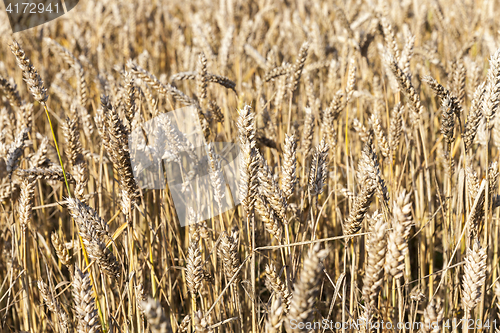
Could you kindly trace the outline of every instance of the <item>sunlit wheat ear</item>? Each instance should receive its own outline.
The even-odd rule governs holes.
[[[101,102],[103,117],[103,125],[101,134],[103,135],[103,143],[119,176],[122,198],[121,203],[123,213],[128,217],[139,197],[139,190],[133,173],[129,148],[128,143],[128,131],[119,117],[117,111],[111,104],[108,96],[101,96]]]
[[[465,170],[465,174],[468,194],[471,201],[471,205],[472,205],[479,191],[480,185],[479,179],[476,171],[473,168],[471,159],[467,159],[466,167]]]
[[[467,180],[470,184],[468,187],[469,195],[475,194],[475,196],[470,198],[470,206],[469,219],[470,223],[468,227],[469,231],[469,237],[472,238],[476,237],[484,220],[484,204],[486,196],[485,193],[486,184],[486,180],[484,178],[479,185],[475,184],[473,176],[478,176],[474,173],[471,174],[470,171],[466,170]]]
[[[289,88],[290,94],[293,94],[296,89],[297,89],[301,76],[304,65],[307,58],[309,46],[309,42],[304,42],[301,47],[299,51],[299,53],[294,65],[293,66],[293,73],[290,79],[291,79],[290,85]]]
[[[293,66],[292,66],[288,64],[284,64],[284,65],[276,67],[273,68],[266,72],[264,78],[264,82],[268,82],[276,78],[287,75],[293,70]]]
[[[50,290],[48,285],[42,280],[37,281],[38,288],[42,297],[44,303],[46,304],[50,311],[57,315],[58,319],[58,323],[60,328],[62,332],[66,333],[67,332],[72,332],[72,326],[68,316],[62,309],[58,301],[54,297],[51,290]]]
[[[226,31],[220,45],[218,56],[219,66],[220,64],[220,69],[223,73],[227,68],[230,54],[230,50],[235,30],[235,25],[231,25]]]
[[[265,230],[273,236],[279,241],[281,241],[282,232],[282,228],[280,222],[280,220],[275,210],[271,208],[271,204],[265,196],[260,193],[256,194],[257,199],[255,203],[255,207],[264,225]]]
[[[196,298],[198,292],[202,285],[203,275],[203,266],[200,248],[198,243],[190,242],[188,249],[186,269],[186,282],[190,293],[192,298]]]
[[[445,138],[446,144],[447,142],[448,147],[454,142],[454,138],[455,116],[455,111],[454,107],[451,102],[450,96],[446,95],[442,100],[442,115],[441,128],[441,132]]]
[[[33,119],[34,107],[33,103],[23,103],[20,108],[20,113],[21,111],[22,117],[21,122],[23,127],[28,127],[26,128],[31,129],[33,124]]]
[[[329,147],[324,138],[323,138],[314,155],[311,164],[309,179],[309,189],[312,195],[317,195],[323,193],[323,186],[325,186],[328,169],[328,155]]]
[[[284,314],[288,313],[292,299],[292,293],[288,289],[284,282],[280,278],[276,270],[276,266],[272,264],[268,264],[270,265],[266,265],[266,285],[270,291],[275,292],[283,302],[283,308]]]
[[[139,89],[135,86],[134,77],[130,72],[126,71],[124,74],[125,85],[124,86],[124,98],[125,114],[128,124],[130,130],[134,129],[132,125],[134,119],[134,115],[136,114],[138,107],[136,103],[137,94]]]
[[[140,284],[134,285],[135,296],[136,298],[136,305],[139,311],[141,312],[141,316],[144,315],[144,308],[142,307],[142,303],[145,301],[147,301],[147,298],[145,294],[144,293],[144,287],[142,283],[138,283]]]
[[[251,216],[255,206],[255,202],[259,184],[258,176],[258,172],[260,165],[260,159],[256,148],[255,127],[255,116],[250,106],[245,104],[245,107],[239,111],[239,115],[237,125],[241,151],[240,156],[240,179],[238,191],[241,202],[247,216]]]
[[[73,119],[67,118],[65,125],[63,128],[68,147],[67,150],[74,177],[76,182],[75,194],[80,200],[84,200],[84,193],[88,180],[88,170],[87,163],[84,158],[82,146],[80,141],[80,137],[78,128],[77,121]]]
[[[17,41],[13,41],[10,47],[12,52],[16,58],[17,64],[21,69],[23,74],[23,78],[27,85],[29,90],[33,96],[35,100],[41,103],[45,103],[48,98],[47,91],[43,84],[43,82],[37,71],[34,67],[22,48]]]
[[[276,93],[275,96],[275,105],[280,106],[282,105],[285,95],[287,91],[287,82],[289,78],[289,75],[282,75],[284,76],[280,76],[275,84]],[[283,65],[284,67],[288,64],[284,63]]]
[[[216,83],[224,87],[233,90],[236,94],[236,83],[227,77],[206,72],[203,68],[198,68],[196,72],[181,72],[175,74],[170,77],[170,81],[195,80],[197,81],[197,85],[200,90],[197,94],[205,94],[206,99],[206,93],[207,83],[210,82]],[[201,83],[200,70],[201,72],[205,71],[204,78],[204,84]],[[201,66],[203,63],[197,62]],[[202,59],[199,60],[202,61]]]
[[[203,315],[200,309],[195,314],[194,318],[194,322],[193,324],[195,328],[195,332],[198,333],[205,333],[214,332],[208,328],[209,326],[207,320]]]
[[[285,324],[289,332],[298,332],[305,331],[298,328],[292,329],[290,323],[291,320],[296,320],[299,322],[307,322],[312,314],[314,309],[314,305],[319,291],[320,285],[322,266],[321,262],[327,255],[328,251],[324,249],[320,251],[320,244],[318,243],[312,248],[311,248],[308,255],[305,259],[300,275],[294,286],[294,291],[290,307]]]
[[[332,3],[332,6],[335,13],[335,18],[338,19],[338,20],[342,27],[346,30],[348,35],[350,39],[354,38],[354,33],[352,29],[351,28],[351,24],[347,18],[347,17],[343,9],[338,6],[334,3]]]
[[[56,252],[57,256],[61,262],[63,264],[69,268],[71,264],[71,261],[72,257],[69,253],[67,248],[66,248],[64,240],[60,238],[58,234],[54,231],[51,235],[51,241],[54,248]]]
[[[100,240],[96,238],[92,238],[90,242],[87,247],[87,250],[90,258],[97,261],[100,269],[107,275],[112,278],[117,279],[120,275],[121,267],[113,253],[106,247],[105,243]]]
[[[208,111],[210,111],[206,113],[210,113],[213,118],[216,121],[220,123],[223,123],[224,121],[224,114],[222,110],[218,104],[215,101],[211,100],[208,103]]]
[[[375,153],[372,139],[370,137],[363,149],[364,151],[359,162],[358,179],[361,183],[365,183],[365,179],[374,179],[376,186],[376,191],[377,195],[384,205],[387,205],[389,200],[387,188],[381,172],[376,153]]]
[[[387,239],[387,249],[385,263],[385,271],[387,275],[396,279],[400,278],[404,273],[404,260],[408,250],[408,239],[412,222],[411,213],[410,193],[408,196],[404,190],[399,195],[394,202],[392,211],[393,213],[392,230],[388,232]]]
[[[442,323],[444,316],[444,309],[442,306],[442,301],[439,297],[432,299],[424,310],[423,316],[424,320],[422,328],[422,333],[438,333],[441,331]]]
[[[76,197],[85,203],[86,201],[84,194],[88,181],[88,171],[87,164],[85,161],[84,163],[80,163],[76,165],[73,169],[74,174],[73,176],[75,180],[76,184],[75,191],[74,193]]]
[[[3,156],[6,154],[6,146],[14,140],[14,133],[16,129],[15,120],[15,116],[12,109],[2,106],[0,109],[0,117],[3,129],[0,133],[0,137],[2,145],[0,147],[0,151]]]
[[[394,31],[392,26],[387,17],[378,12],[376,14],[382,28],[384,40],[389,51],[396,61],[400,62],[400,54],[398,46],[396,40]]]
[[[390,152],[389,145],[387,141],[385,133],[382,127],[381,122],[380,115],[378,114],[373,113],[371,119],[372,126],[378,146],[378,147],[384,158],[388,158]]]
[[[6,178],[5,178],[0,181],[0,201],[3,202],[8,200],[14,197],[15,198],[19,193],[20,184],[17,180],[12,182],[11,182]]]
[[[197,215],[195,211],[192,207],[188,207],[188,216],[189,234],[189,238],[190,242],[198,243],[200,239],[200,223],[197,223],[200,217],[198,213]]]
[[[206,58],[204,53],[202,51],[199,55],[199,57],[197,67],[196,79],[197,85],[197,95],[200,101],[200,104],[203,105],[203,101],[207,98],[207,58]]]
[[[95,210],[75,198],[66,198],[66,202],[71,215],[78,225],[81,237],[82,237],[85,243],[90,243],[94,237],[95,239],[107,241],[111,236],[108,224],[99,216]]]
[[[350,101],[354,92],[354,88],[356,83],[356,74],[357,70],[355,58],[351,58],[349,64],[349,69],[347,77],[347,81],[345,89],[345,97],[346,95],[344,106],[346,106]]]
[[[65,122],[63,126],[63,130],[67,145],[67,155],[69,159],[71,167],[73,167],[78,164],[84,162],[82,151],[83,151],[82,146],[80,140],[78,125],[76,119],[72,119],[67,117]]]
[[[120,275],[120,266],[115,257],[105,245],[104,241],[111,237],[109,233],[107,224],[94,210],[77,199],[71,198],[66,199],[70,213],[78,225],[81,236],[86,246],[90,258],[96,260],[101,270],[107,275],[114,278],[118,278]]]
[[[225,196],[225,186],[224,175],[222,171],[221,158],[216,154],[213,142],[209,143],[207,147],[207,153],[209,161],[209,174],[212,187],[214,192],[214,196],[217,203],[220,209],[222,209],[222,201]],[[222,211],[218,212],[222,214]]]
[[[344,235],[352,235],[356,233],[361,229],[363,220],[372,200],[375,189],[374,184],[366,184],[362,186],[361,190],[358,194],[355,199],[353,207],[349,215],[345,221],[343,225]]]
[[[398,147],[403,130],[403,120],[402,116],[403,110],[401,103],[397,103],[394,107],[392,112],[391,117],[389,132],[389,137],[388,141],[390,150],[394,154]]]
[[[340,66],[339,65],[339,61],[332,59],[330,62],[328,69],[327,84],[327,86],[330,91],[334,91],[338,89],[337,82],[338,82],[339,70]]]
[[[251,143],[247,142],[240,145],[241,152],[240,155],[240,177],[239,196],[244,210],[247,216],[251,216],[255,206],[255,202],[258,191],[259,184],[258,177],[258,172],[260,165],[260,160],[256,148],[252,148]]]
[[[60,166],[54,164],[47,168],[18,169],[16,172],[20,177],[25,177],[32,176],[38,179],[42,179],[46,180],[50,183],[51,182],[64,182],[65,180],[62,170]],[[69,184],[74,184],[75,181],[72,175],[66,172],[66,179]]]
[[[489,197],[491,197],[496,190],[498,185],[498,180],[499,174],[498,163],[499,162],[495,161],[490,163],[488,170],[489,191]]]
[[[458,59],[452,63],[452,76],[451,85],[450,90],[451,88],[452,93],[457,99],[458,103],[462,106],[465,101],[466,79],[466,70],[463,59]]]
[[[256,134],[255,115],[250,105],[245,105],[243,109],[239,110],[239,115],[237,125],[239,137],[239,140],[242,145],[246,143],[250,144],[250,148],[254,148],[256,144]]]
[[[481,289],[485,282],[487,269],[486,262],[487,257],[486,252],[486,248],[482,248],[477,239],[474,238],[472,248],[467,248],[467,254],[465,258],[464,274],[462,284],[462,304],[465,311],[469,312],[476,307],[481,298]]]
[[[396,78],[401,89],[404,94],[409,101],[409,105],[415,119],[418,120],[423,108],[420,99],[419,95],[416,93],[415,89],[407,75],[401,70],[396,61],[393,57],[390,56],[384,60],[389,64],[389,66],[392,72]]]
[[[358,179],[361,189],[355,198],[353,207],[349,215],[345,220],[343,224],[344,235],[350,235],[354,234],[360,230],[362,226],[362,223],[371,203],[374,194],[375,194],[377,187],[377,176],[373,167],[371,141],[370,139],[364,146],[361,156],[358,169]]]
[[[0,89],[7,98],[10,104],[13,108],[17,108],[21,107],[22,103],[22,100],[17,89],[17,85],[15,83],[12,79],[8,80],[0,75]]]
[[[149,110],[151,114],[155,116],[158,115],[158,105],[159,101],[158,99],[154,97],[152,88],[147,84],[141,80],[137,76],[135,77],[139,79],[140,84],[138,85],[140,86],[139,91],[144,95],[144,99],[145,99]]]
[[[15,136],[15,141],[10,144],[7,151],[6,165],[6,169],[10,177],[13,171],[15,171],[18,167],[19,160],[24,152],[25,142],[28,138],[28,128],[24,128]]]
[[[405,74],[411,79],[410,64],[410,60],[412,59],[414,51],[415,40],[415,36],[412,35],[411,34],[407,40],[400,57],[399,64]]]
[[[486,119],[487,124],[492,125],[492,120],[496,113],[500,99],[500,48],[491,57],[489,61],[490,69],[489,67],[487,78],[484,97],[482,105],[482,113]]]
[[[21,185],[21,191],[19,201],[19,221],[23,232],[26,231],[27,227],[31,220],[32,214],[34,194],[36,184],[34,176],[28,176],[23,178]]]
[[[429,76],[425,76],[422,80],[429,85],[429,86],[440,99],[443,106],[445,104],[444,99],[446,98],[449,100],[445,103],[450,105],[450,107],[459,118],[463,111],[462,107],[457,97],[454,95],[447,89],[436,81],[433,77]]]
[[[282,179],[282,185],[281,187],[286,200],[290,200],[289,199],[293,193],[297,180],[296,170],[297,162],[297,144],[296,139],[294,134],[290,135],[286,134],[285,139],[284,150],[283,154]]]
[[[280,296],[275,296],[271,302],[271,306],[269,310],[265,326],[265,333],[277,333],[281,332],[282,320],[284,314],[285,314],[281,298]]]
[[[148,322],[148,326],[152,333],[162,333],[171,332],[170,323],[165,314],[162,308],[161,303],[157,301],[152,298],[148,298],[147,301],[143,301],[141,304]]]
[[[271,169],[265,160],[261,155],[260,158],[260,167],[258,172],[259,188],[259,193],[262,195],[266,202],[270,204],[272,209],[275,213],[282,221],[286,220],[286,214],[287,202]]]
[[[362,292],[363,298],[367,312],[367,316],[370,317],[370,313],[377,307],[378,295],[382,287],[383,282],[385,258],[387,242],[386,237],[387,224],[384,220],[382,213],[375,212],[372,218],[373,222],[372,222],[369,231],[372,233],[367,236],[366,247],[367,259],[365,273],[363,280],[363,287]]]
[[[220,244],[218,248],[218,254],[222,261],[225,275],[227,280],[230,281],[237,272],[240,265],[240,261],[238,251],[238,232],[234,231],[231,235],[228,235],[227,232],[223,232]],[[239,281],[238,276],[233,282],[238,285]]]
[[[156,90],[160,93],[165,95],[170,96],[186,105],[196,105],[195,101],[187,96],[181,91],[174,87],[168,84],[164,84],[159,81],[155,76],[144,69],[138,66],[130,60],[127,63],[128,69],[132,72],[134,76],[143,81]]]
[[[485,82],[484,82],[478,86],[475,91],[471,103],[469,114],[468,114],[464,132],[462,136],[464,141],[466,152],[469,152],[472,145],[476,136],[477,132],[481,119],[483,119],[482,108],[481,102],[486,91],[485,86]]]
[[[304,86],[305,94],[307,98],[307,104],[315,110],[317,110],[318,106],[316,102],[317,98],[314,91],[314,84],[312,79],[310,73],[306,72],[303,74],[304,80]]]
[[[197,22],[195,23],[194,23],[192,27],[193,31],[193,38],[196,45],[203,50],[204,54],[207,58],[209,62],[210,67],[212,67],[212,65],[215,59],[215,56],[211,46],[208,40],[205,35],[204,31],[201,29],[201,25]]]
[[[323,112],[323,119],[321,124],[321,128],[326,138],[327,144],[333,149],[336,145],[337,137],[337,132],[335,128],[335,122],[338,118],[340,114],[343,109],[343,92],[339,89],[334,96],[330,104]]]
[[[85,75],[83,67],[78,59],[67,49],[62,46],[54,40],[50,38],[44,38],[44,41],[54,49],[56,50],[60,57],[62,57],[65,62],[74,69],[75,73],[77,76],[77,91],[80,105],[83,107],[87,106],[88,99],[87,92],[87,84],[85,79]]]
[[[352,125],[358,136],[363,143],[367,143],[369,141],[370,135],[370,131],[356,118],[354,118],[353,121]]]
[[[95,305],[95,301],[91,286],[89,274],[88,272],[84,273],[75,264],[75,267],[72,285],[73,285],[72,296],[73,294],[74,314],[77,320],[77,332],[80,333],[86,332],[93,333],[101,332],[101,329],[98,314]]]
[[[313,140],[314,130],[315,125],[314,122],[315,118],[312,112],[311,108],[307,107],[305,109],[305,116],[303,132],[302,140],[301,145],[301,149],[305,158],[308,156],[311,150]]]

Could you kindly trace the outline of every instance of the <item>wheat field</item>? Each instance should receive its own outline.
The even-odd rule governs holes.
[[[5,332],[406,332],[500,332],[499,208],[500,115],[496,114],[500,101],[500,32],[498,3],[491,0],[340,1],[234,0],[142,1],[82,0],[69,14],[31,29],[13,34],[3,6],[0,10],[0,331]],[[166,119],[163,143],[155,148],[181,170],[206,168],[210,187],[209,216],[200,215],[201,200],[186,204],[188,225],[184,224],[172,185],[149,189],[139,182],[130,137],[158,119]],[[193,110],[206,146],[205,157],[199,160],[186,134],[171,124],[169,115],[187,106]],[[219,142],[233,142],[237,148],[238,175],[232,188],[223,167],[228,158],[215,148]],[[182,194],[198,181],[193,171],[181,173]]]

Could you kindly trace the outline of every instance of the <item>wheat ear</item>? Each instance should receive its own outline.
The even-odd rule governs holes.
[[[397,279],[404,275],[404,263],[405,257],[408,251],[408,244],[407,242],[410,231],[412,221],[410,213],[411,213],[411,209],[410,194],[406,194],[406,190],[403,190],[396,199],[393,206],[393,215],[392,230],[388,233],[387,242],[387,249],[385,263],[385,270],[386,274]]]
[[[277,333],[281,332],[282,320],[284,314],[284,310],[280,296],[275,296],[271,302],[271,306],[268,312],[268,315],[265,326],[265,333]]]
[[[297,144],[296,139],[294,134],[290,135],[286,134],[285,139],[283,159],[282,174],[282,190],[283,194],[288,201],[293,193],[297,180],[296,170],[297,160],[296,154],[297,152]]]
[[[288,313],[292,299],[292,293],[288,289],[284,282],[279,277],[276,270],[276,266],[272,264],[268,264],[265,271],[266,273],[266,284],[269,290],[274,292],[278,294],[283,303],[283,307],[284,315]]]
[[[12,107],[17,108],[21,107],[22,103],[22,100],[17,89],[17,86],[13,80],[8,80],[0,75],[0,89],[4,94],[7,98],[9,102]]]
[[[223,265],[224,272],[227,280],[230,281],[237,272],[240,265],[240,261],[238,251],[238,231],[233,231],[230,236],[224,231],[221,237],[221,241],[218,250],[219,257],[221,258]],[[239,278],[237,277],[232,283],[239,284]]]
[[[314,305],[319,291],[322,266],[321,262],[327,255],[328,251],[324,249],[320,251],[320,244],[318,243],[311,248],[308,255],[304,261],[303,267],[298,280],[294,285],[294,292],[285,324],[289,332],[306,332],[306,330],[298,328],[292,329],[290,323],[292,319],[302,322],[307,322],[312,314],[314,309]]]
[[[441,332],[440,327],[442,327],[442,323],[444,314],[444,309],[441,305],[442,302],[440,298],[433,298],[424,310],[423,316],[424,320],[422,331],[424,333],[437,333]]]
[[[366,242],[367,256],[365,274],[363,280],[363,285],[362,294],[368,314],[368,319],[372,310],[377,308],[378,295],[383,283],[385,258],[387,242],[386,237],[387,224],[384,219],[381,213],[375,212],[372,218],[373,221],[370,227],[370,234]]]
[[[463,283],[462,303],[467,314],[476,307],[481,297],[481,289],[485,282],[486,276],[486,261],[487,257],[486,253],[486,249],[481,247],[477,239],[474,239],[472,248],[468,248],[465,260]]]
[[[58,301],[54,297],[51,291],[46,283],[40,280],[37,283],[41,295],[45,303],[51,312],[57,315],[59,319],[58,322],[62,332],[67,333],[72,331],[71,323],[65,311],[63,311]]]
[[[144,310],[145,315],[148,321],[148,326],[152,333],[166,333],[171,331],[170,323],[165,314],[160,303],[152,298],[149,298],[145,301],[141,302],[141,305]]]
[[[67,248],[66,248],[64,240],[60,238],[56,232],[51,233],[51,241],[53,246],[56,251],[57,256],[61,262],[63,264],[69,268],[71,264],[71,261],[72,257],[69,253]]]
[[[186,281],[188,288],[192,298],[195,299],[202,284],[203,274],[202,260],[200,248],[198,243],[191,241],[189,245],[188,250],[186,269]]]
[[[96,333],[101,332],[101,329],[98,314],[95,305],[95,299],[94,299],[89,275],[87,272],[83,273],[75,264],[75,271],[72,284],[73,286],[73,302],[75,306],[74,310],[77,321],[77,329],[78,333]]]

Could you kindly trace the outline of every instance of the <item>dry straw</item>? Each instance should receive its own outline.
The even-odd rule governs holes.
[[[418,330],[438,333],[448,318],[495,319],[499,312],[499,222],[498,165],[500,144],[499,93],[498,9],[490,1],[482,6],[442,1],[410,6],[381,2],[374,8],[367,2],[283,2],[185,1],[170,5],[162,1],[125,3],[97,0],[74,7],[75,14],[32,29],[0,44],[0,275],[2,286],[0,331],[110,332],[118,330],[134,332],[289,332],[315,329],[292,327],[292,320],[318,322],[372,321],[426,323]],[[193,140],[199,133],[183,133],[177,109],[188,106],[196,110],[207,147]],[[134,149],[148,148],[154,154],[140,162],[146,169],[134,170],[130,160]],[[133,178],[136,172],[166,181],[164,188],[153,188]],[[164,119],[159,141],[148,135],[147,122]],[[212,200],[205,201],[197,190],[205,182],[211,183]],[[145,133],[145,146],[137,147],[129,139],[131,133]],[[235,141],[239,151],[218,150],[219,142]],[[187,212],[179,207],[177,188],[186,202]],[[191,225],[178,224],[184,214]],[[171,171],[180,173],[179,181],[170,177]],[[8,22],[1,11],[0,22]]]

